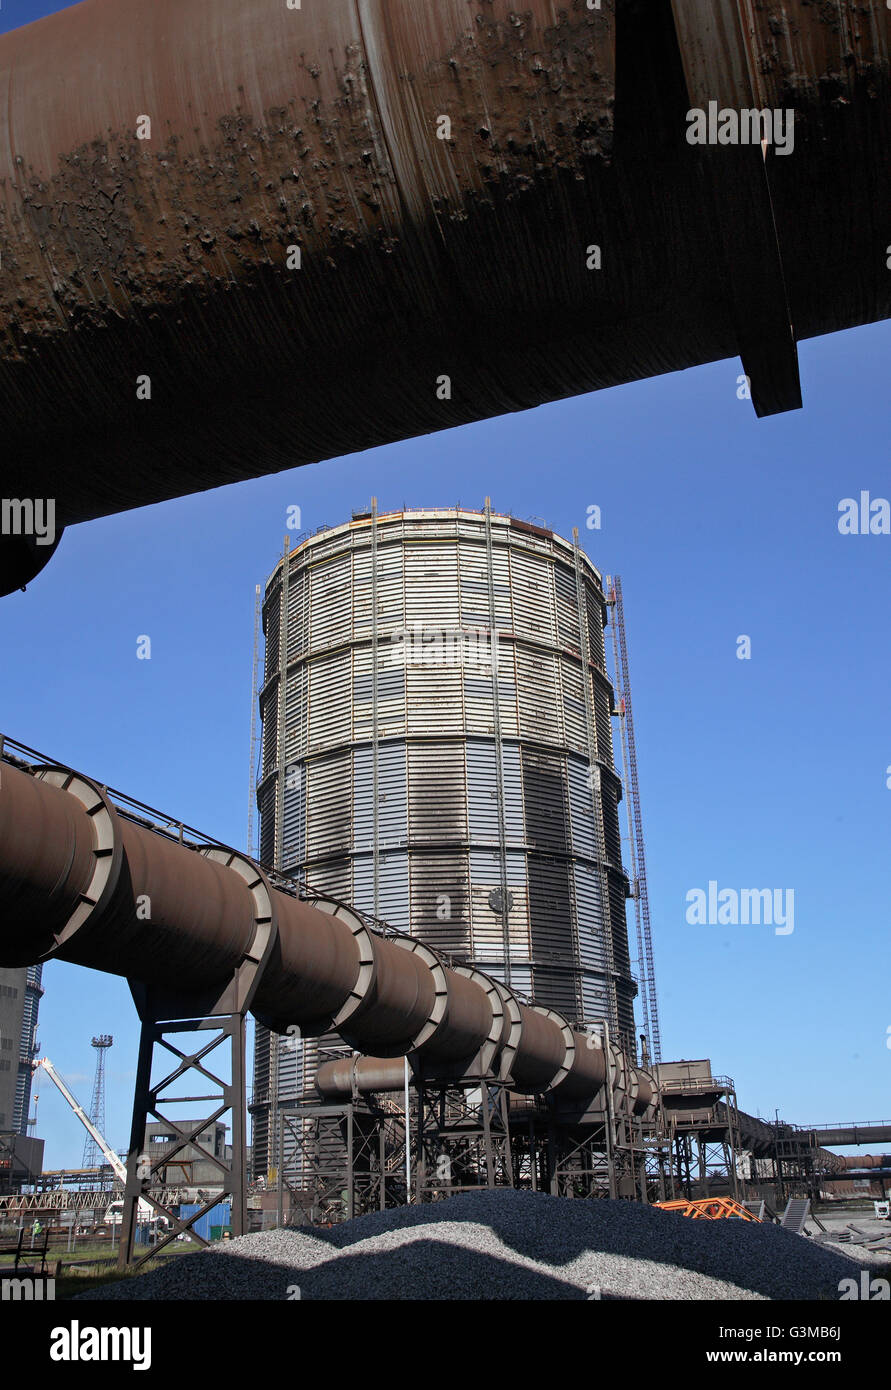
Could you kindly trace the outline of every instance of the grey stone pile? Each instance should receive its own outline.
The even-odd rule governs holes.
[[[79,1298],[175,1300],[494,1300],[585,1299],[729,1300],[838,1299],[840,1280],[856,1277],[861,1259],[775,1227],[733,1220],[695,1220],[629,1202],[570,1200],[527,1192],[499,1189],[462,1194],[442,1201],[370,1214],[329,1229],[306,1228],[268,1231],[236,1239],[194,1255],[176,1257],[152,1273],[100,1288]]]

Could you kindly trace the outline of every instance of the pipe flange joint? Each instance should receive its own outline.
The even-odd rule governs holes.
[[[492,1013],[492,1022],[488,1036],[479,1049],[481,1070],[487,1073],[492,1070],[495,1057],[497,1056],[505,1030],[506,1005],[500,985],[484,972],[472,966],[459,966],[452,967],[454,973],[472,981],[486,993]],[[517,1008],[517,1019],[519,1024],[520,1014]]]
[[[431,1040],[447,1020],[448,1010],[448,982],[443,963],[435,953],[421,941],[405,935],[395,935],[387,938],[393,944],[412,953],[419,955],[430,971],[434,982],[434,1002],[428,1019],[411,1041],[408,1051],[413,1052]]]
[[[252,899],[255,930],[238,969],[238,1007],[243,1010],[249,1009],[276,941],[278,928],[274,896],[266,874],[254,860],[237,851],[221,846],[211,845],[201,849],[200,853],[206,858],[229,868],[243,879]]]
[[[558,1071],[545,1088],[545,1092],[554,1090],[566,1079],[572,1068],[576,1048],[575,1035],[568,1021],[557,1010],[534,1004],[530,1006],[533,1011],[546,1017],[557,1024],[562,1033],[566,1048],[562,1065]]]
[[[498,1063],[498,1079],[505,1082],[510,1078],[513,1064],[522,1037],[522,1018],[520,1002],[510,988],[499,981],[493,981],[502,1001],[504,1018],[502,1038]]]
[[[116,889],[123,857],[123,848],[117,826],[117,813],[106,793],[97,783],[65,767],[53,765],[40,768],[34,775],[36,780],[43,781],[74,796],[81,804],[92,825],[94,869],[88,886],[80,896],[78,904],[60,932],[54,937],[54,945],[39,958],[44,961],[55,955],[92,916],[101,917]]]
[[[346,923],[354,936],[359,954],[359,968],[352,988],[344,1003],[325,1028],[319,1030],[319,1034],[329,1031],[340,1031],[365,1003],[376,980],[377,970],[374,935],[361,916],[345,904],[329,898],[321,897],[307,899],[311,906]]]

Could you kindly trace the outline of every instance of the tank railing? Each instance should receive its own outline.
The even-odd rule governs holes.
[[[891,1120],[868,1120],[866,1121],[853,1121],[807,1124],[795,1126],[796,1128],[808,1131],[817,1131],[839,1129],[855,1130],[869,1128],[891,1128]]]
[[[116,809],[123,817],[160,835],[194,849],[212,846],[229,849],[235,848],[187,824],[176,817],[171,816],[93,778],[92,780],[113,803]],[[87,775],[60,761],[6,736],[0,735],[0,761],[7,761],[33,774],[45,767],[57,767],[78,777]],[[23,759],[8,754],[10,747],[27,756]]]
[[[733,1091],[735,1087],[732,1078],[724,1076],[713,1076],[708,1078],[698,1078],[686,1080],[681,1078],[660,1079],[660,1089],[664,1092],[676,1092],[682,1094],[695,1094],[722,1091]]]

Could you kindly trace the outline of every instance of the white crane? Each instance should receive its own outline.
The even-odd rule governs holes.
[[[35,1070],[39,1067],[44,1069],[97,1145],[119,1181],[124,1185],[126,1184],[126,1167],[84,1110],[57,1071],[48,1056],[36,1060],[34,1064]]]
[[[125,1187],[127,1175],[126,1167],[118,1155],[111,1147],[73,1094],[48,1057],[34,1061],[34,1069],[43,1068],[95,1142],[120,1183]],[[148,1202],[140,1198],[138,1204],[138,1215],[141,1222],[157,1223],[159,1219]],[[111,1203],[105,1218],[113,1224],[122,1222],[123,1202],[119,1200]],[[162,1219],[162,1224],[169,1224]]]

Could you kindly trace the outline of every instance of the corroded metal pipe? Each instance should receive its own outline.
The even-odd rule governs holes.
[[[408,937],[379,935],[347,906],[322,898],[314,905],[272,887],[257,864],[215,845],[199,851],[120,814],[100,785],[66,768],[46,767],[32,773],[4,763],[0,770],[0,965],[24,965],[55,957],[151,985],[174,987],[182,998],[223,985],[252,950],[260,931],[255,884],[263,884],[263,930],[274,935],[251,1006],[258,1019],[282,1034],[296,1027],[307,1037],[337,1030],[354,1049],[373,1055],[358,1069],[339,1063],[325,1085],[343,1090],[391,1074],[401,1085],[401,1055],[413,1054],[429,1074],[453,1078],[494,1067],[515,1090],[527,1093],[553,1092],[562,1102],[588,1102],[608,1080],[639,1114],[653,1099],[647,1080],[617,1051],[612,1059],[553,1010],[526,1005],[505,986],[471,967],[448,969],[428,947]]]
[[[891,315],[885,245],[891,200],[888,10],[883,0],[818,5],[802,0],[604,0],[596,11],[580,0],[529,0],[518,10],[510,0],[306,0],[299,10],[258,0],[88,0],[0,38],[0,393],[4,422],[4,491],[9,497],[57,499],[58,526],[613,385],[740,354],[759,415],[799,405],[795,341]],[[794,151],[688,143],[687,109],[710,104],[795,111]],[[29,579],[36,557],[17,548],[6,587]]]

